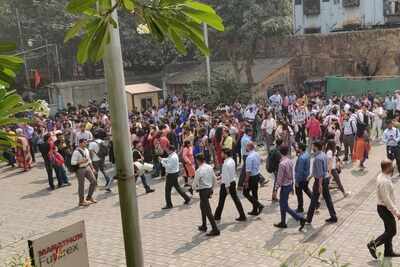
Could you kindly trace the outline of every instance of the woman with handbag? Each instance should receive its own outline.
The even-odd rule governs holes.
[[[328,172],[338,186],[339,190],[342,192],[344,197],[347,197],[351,194],[348,192],[346,192],[344,188],[340,178],[341,168],[341,163],[337,156],[336,148],[336,144],[335,141],[329,141],[326,148],[326,153],[328,161]]]

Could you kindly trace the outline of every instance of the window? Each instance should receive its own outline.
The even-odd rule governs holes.
[[[343,7],[347,8],[356,7],[360,6],[360,0],[343,0]]]
[[[398,0],[386,0],[384,4],[384,12],[385,16],[399,16],[400,14],[400,1]]]
[[[302,4],[302,0],[295,0],[295,5],[301,5]]]
[[[322,2],[329,2],[329,0],[322,0]]]
[[[153,105],[152,100],[152,98],[142,98],[141,101],[141,107],[142,111],[146,111],[151,109]]]
[[[319,26],[318,28],[314,27],[312,28],[305,28],[304,30],[304,34],[312,34],[321,33],[321,29]]]
[[[303,11],[304,15],[309,16],[315,16],[320,14],[320,0],[304,0],[303,5]]]

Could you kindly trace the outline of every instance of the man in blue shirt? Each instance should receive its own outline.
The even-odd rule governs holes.
[[[328,163],[326,154],[322,150],[322,142],[315,142],[313,146],[314,150],[315,158],[313,165],[312,175],[315,179],[313,189],[310,206],[308,211],[307,218],[308,223],[311,223],[313,218],[314,213],[318,205],[318,202],[321,192],[325,200],[326,204],[329,211],[330,218],[325,221],[328,223],[336,223],[337,221],[336,213],[333,204],[329,190],[329,186],[330,178],[328,174]]]
[[[298,207],[296,211],[299,213],[304,212],[303,203],[303,190],[310,199],[312,195],[308,185],[308,178],[310,174],[310,156],[307,150],[307,146],[301,142],[298,147],[300,153],[296,162],[295,169],[295,190],[297,198],[298,203]]]
[[[251,128],[247,128],[246,127],[245,132],[241,139],[241,153],[243,161],[243,165],[241,171],[238,184],[239,188],[242,188],[246,173],[246,160],[249,153],[247,150],[247,145],[252,142],[252,130]]]
[[[252,203],[253,207],[252,211],[247,214],[251,215],[256,216],[260,214],[264,207],[258,200],[258,185],[260,178],[260,168],[261,160],[259,154],[255,150],[255,146],[253,142],[247,143],[247,149],[248,155],[246,159],[245,165],[246,177],[244,182],[244,186],[243,195]]]

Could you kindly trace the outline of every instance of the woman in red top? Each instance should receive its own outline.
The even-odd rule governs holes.
[[[193,147],[190,141],[185,139],[184,144],[182,151],[182,161],[184,169],[184,173],[185,187],[190,187],[189,191],[192,193],[193,192],[189,183],[189,179],[190,177],[190,181],[195,175],[195,162],[193,154]]]
[[[218,127],[217,129],[216,127],[215,135],[213,139],[213,143],[215,150],[216,164],[215,168],[219,170],[223,163],[222,154],[222,144],[221,144],[223,137],[223,131],[222,127]]]

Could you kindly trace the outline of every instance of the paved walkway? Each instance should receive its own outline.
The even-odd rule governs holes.
[[[298,224],[289,217],[289,229],[278,230],[271,225],[280,220],[279,205],[270,203],[271,188],[270,184],[260,190],[260,198],[266,207],[261,217],[249,219],[246,223],[238,223],[234,220],[237,216],[233,203],[228,197],[220,225],[222,232],[221,236],[214,238],[208,238],[196,231],[200,222],[199,200],[197,195],[190,207],[183,206],[183,201],[175,194],[172,198],[176,208],[168,211],[161,211],[164,201],[163,191],[164,181],[154,181],[155,194],[145,195],[142,186],[138,190],[138,194],[143,246],[146,266],[279,266],[285,261],[291,266],[326,266],[317,257],[321,246],[328,250],[321,256],[325,259],[337,253],[341,264],[349,263],[353,266],[378,266],[377,261],[372,261],[365,246],[370,239],[382,232],[383,227],[376,213],[375,192],[375,178],[378,172],[379,161],[385,157],[384,147],[374,147],[369,161],[367,171],[363,173],[354,168],[345,169],[342,177],[345,188],[353,192],[350,198],[343,198],[341,193],[332,191],[339,220],[339,224],[331,225],[324,224],[328,214],[324,205],[311,226],[306,227],[305,232],[298,232]],[[77,182],[73,180],[73,186],[48,193],[46,174],[40,166],[27,173],[21,173],[6,167],[0,168],[0,266],[13,256],[27,254],[27,239],[54,231],[83,219],[86,224],[90,262],[90,266],[125,266],[118,195],[115,187],[112,195],[100,190],[95,194],[100,203],[86,208],[77,208]],[[218,193],[212,199],[213,210],[215,209],[218,198]],[[291,207],[296,207],[296,197],[291,195]],[[245,211],[251,210],[248,201],[243,200]],[[393,261],[393,266],[400,266],[400,261]],[[395,237],[395,246],[400,249],[400,245]],[[310,201],[306,198],[306,208]]]

